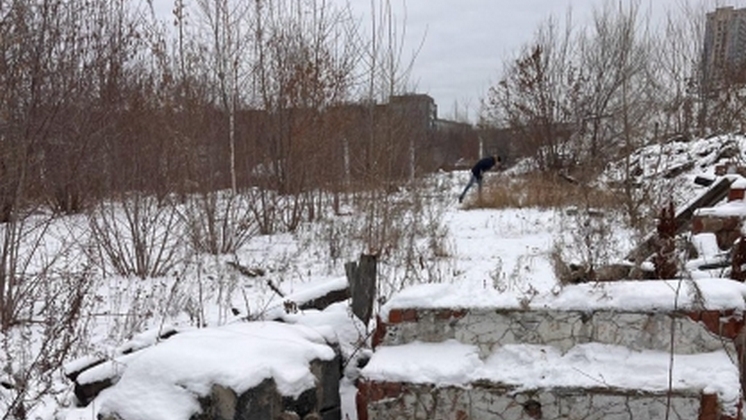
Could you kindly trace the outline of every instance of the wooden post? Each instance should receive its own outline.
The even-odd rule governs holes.
[[[345,264],[345,268],[346,276],[348,280],[352,299],[352,312],[367,326],[372,315],[373,305],[376,293],[376,286],[377,256],[362,254],[358,263],[354,262],[349,262]]]

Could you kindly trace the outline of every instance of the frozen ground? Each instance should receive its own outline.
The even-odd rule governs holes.
[[[247,318],[259,320],[282,311],[283,299],[275,291],[294,297],[344,281],[344,262],[355,260],[367,247],[357,239],[366,208],[346,203],[340,215],[328,215],[313,224],[303,225],[295,232],[254,237],[233,255],[209,256],[191,254],[172,275],[146,279],[126,278],[109,274],[95,278],[95,293],[86,311],[80,338],[67,362],[87,354],[118,360],[122,355],[121,346],[138,334],[167,327],[200,334],[230,330]],[[437,173],[421,185],[424,189],[421,198],[426,206],[418,211],[402,211],[388,221],[389,229],[411,234],[398,239],[399,248],[384,252],[378,261],[382,296],[375,311],[404,288],[421,283],[447,283],[441,294],[462,292],[465,301],[496,296],[531,297],[559,291],[552,264],[553,253],[562,252],[567,260],[582,259],[583,238],[578,236],[579,229],[588,219],[581,220],[562,211],[534,209],[465,209],[455,200],[468,178],[468,172]],[[311,329],[327,339],[336,339],[347,356],[352,355],[368,335],[365,328],[353,319],[344,305],[335,305],[323,312],[313,311],[285,315],[288,321]],[[40,390],[31,414],[43,418],[94,418],[97,404],[82,410],[75,409],[70,383],[63,378],[60,366],[46,382],[51,387]],[[688,159],[696,159],[696,164],[677,178],[683,192],[678,201],[685,202],[699,189],[690,185],[695,172],[706,172],[709,177],[718,151],[711,139],[679,151],[665,151],[652,147],[640,153],[638,161],[643,162],[657,153],[679,166]],[[56,254],[69,264],[82,263],[84,255],[75,249],[85,242],[86,223],[83,217],[70,217],[54,225],[55,237],[46,244],[49,254]],[[602,222],[605,234],[593,238],[592,248],[604,251],[595,255],[611,261],[621,258],[631,247],[631,234],[620,226],[618,215],[608,214]],[[1,379],[12,383],[12,369],[19,369],[39,348],[32,345],[19,350],[13,343],[22,343],[24,335],[34,336],[42,330],[34,327],[4,336],[5,347],[0,356],[6,369]],[[348,377],[342,383],[343,407],[351,420],[355,419],[353,408],[354,389]],[[227,262],[237,262],[246,267],[262,269],[265,275],[248,278],[229,266]],[[6,404],[14,397],[12,392],[0,387],[0,404]],[[695,240],[701,250],[711,249],[712,238],[702,237]],[[493,174],[486,178],[487,185],[505,174]],[[399,192],[399,199],[407,199],[412,193],[406,189]],[[489,290],[478,297],[464,291]],[[166,360],[173,361],[167,350],[160,350]],[[303,345],[314,349],[314,339]],[[696,278],[707,277],[714,273],[700,273]],[[354,369],[348,369],[348,375],[355,375]]]

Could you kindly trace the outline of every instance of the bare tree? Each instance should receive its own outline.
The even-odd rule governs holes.
[[[250,52],[250,38],[252,31],[248,17],[251,10],[249,2],[233,2],[226,0],[200,0],[196,3],[209,33],[211,41],[210,51],[214,62],[212,70],[212,79],[215,85],[215,92],[224,112],[227,113],[228,121],[230,180],[230,186],[233,193],[237,193],[236,166],[236,114],[239,100],[239,93],[247,76],[247,61],[244,57]]]
[[[580,38],[582,66],[587,70],[584,97],[583,118],[587,125],[589,155],[592,160],[604,156],[613,157],[621,149],[629,150],[631,138],[640,139],[638,144],[646,142],[646,137],[652,133],[646,131],[650,115],[655,115],[654,111],[651,92],[655,86],[649,77],[651,50],[650,39],[646,31],[645,20],[641,19],[639,2],[631,2],[626,9],[622,6],[607,1],[601,9],[594,12],[593,30]]]
[[[579,91],[585,80],[585,76],[577,62],[571,22],[571,14],[569,13],[563,30],[554,19],[550,19],[542,25],[530,46],[524,48],[519,58],[505,64],[504,75],[498,84],[490,88],[483,109],[483,119],[498,126],[511,129],[520,134],[523,141],[519,147],[523,154],[535,156],[540,169],[558,169],[574,163],[567,152],[570,140],[578,129]]]
[[[336,8],[326,1],[301,2],[288,0],[268,3],[257,1],[255,11],[255,38],[253,82],[258,106],[265,112],[266,122],[261,142],[257,148],[263,183],[268,189],[260,192],[263,209],[282,209],[280,221],[286,228],[294,229],[304,216],[311,218],[315,215],[314,204],[322,201],[317,191],[334,183],[339,161],[330,160],[338,156],[333,131],[337,129],[334,115],[339,106],[350,98],[350,90],[359,55],[354,38],[353,22],[349,10]],[[283,196],[281,204],[275,200]]]
[[[50,228],[55,220],[40,204],[50,204],[54,211],[73,213],[103,195],[106,161],[104,140],[116,143],[115,131],[122,86],[136,47],[136,28],[130,14],[136,6],[119,0],[86,3],[60,0],[0,1],[0,179],[0,330],[2,334],[2,369],[11,380],[4,384],[0,405],[3,419],[22,418],[50,391],[53,382],[52,373],[85,337],[85,322],[81,317],[90,301],[93,275],[85,263],[69,263],[73,258],[70,243],[53,235]]]
[[[678,8],[668,11],[664,27],[655,49],[656,60],[650,60],[651,68],[658,82],[656,93],[660,98],[658,104],[660,111],[658,137],[667,138],[675,136],[683,136],[687,138],[704,134],[698,114],[703,102],[703,90],[701,86],[701,75],[702,41],[704,37],[704,24],[705,10],[701,7],[695,7],[686,1],[678,3]]]
[[[594,16],[596,38],[592,48],[595,52],[586,58],[591,66],[596,82],[592,83],[590,107],[590,143],[591,157],[595,158],[600,151],[613,158],[621,150],[625,174],[622,186],[622,204],[632,226],[641,227],[646,206],[650,205],[654,194],[660,195],[660,191],[654,191],[650,188],[638,188],[633,182],[631,155],[633,151],[655,140],[657,123],[655,118],[658,109],[657,80],[653,78],[655,72],[651,70],[652,42],[647,30],[646,20],[640,18],[639,6],[633,2],[628,9],[614,9],[608,4]],[[610,79],[603,79],[603,66]]]
[[[373,179],[392,180],[406,176],[411,180],[415,177],[416,150],[415,137],[404,131],[412,116],[397,110],[393,101],[396,96],[404,94],[412,88],[410,77],[415,61],[424,42],[424,36],[411,55],[405,54],[405,43],[407,32],[406,2],[402,2],[403,17],[399,18],[394,10],[394,6],[390,0],[378,2],[371,2],[370,37],[367,45],[366,72],[365,79],[368,86],[365,95],[369,108],[370,139],[369,145],[372,149],[365,155],[365,166],[374,171],[371,175]],[[374,106],[377,102],[388,103],[387,112],[376,113]],[[402,174],[401,169],[407,171]]]

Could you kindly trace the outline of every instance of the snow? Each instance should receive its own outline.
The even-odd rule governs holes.
[[[266,312],[265,318],[270,319],[279,318],[285,316],[284,302],[304,303],[323,296],[335,290],[343,290],[348,286],[346,277],[342,276],[337,278],[327,279],[300,286],[298,290],[284,297],[282,302],[270,306]]]
[[[312,360],[332,360],[336,355],[318,332],[309,327],[272,322],[232,323],[226,326],[182,332],[145,350],[127,356],[114,362],[120,366],[122,376],[117,383],[100,394],[95,405],[99,413],[117,413],[124,418],[148,420],[169,419],[187,419],[200,410],[195,397],[208,395],[212,384],[219,384],[232,389],[239,394],[270,378],[274,380],[281,395],[297,398],[303,391],[315,386],[315,378],[309,368]],[[80,418],[89,418],[88,410],[79,410]]]
[[[746,294],[746,286],[742,283],[727,279],[713,278],[690,281],[682,280],[652,281],[624,281],[604,283],[600,285],[583,284],[564,287],[557,296],[549,295],[539,296],[537,300],[531,303],[532,308],[545,308],[559,310],[622,310],[630,312],[671,311],[677,309],[699,309],[699,301],[697,297],[700,292],[706,310],[744,310],[744,298]]]
[[[696,355],[673,355],[673,365],[670,353],[651,351],[634,351],[624,347],[594,343],[577,345],[563,355],[553,346],[527,345],[506,345],[497,349],[483,362],[479,359],[477,346],[461,344],[451,340],[443,343],[426,343],[416,342],[398,346],[387,346],[377,351],[362,372],[367,379],[375,381],[386,381],[443,386],[466,386],[476,381],[485,380],[498,384],[516,387],[515,392],[564,387],[591,388],[601,387],[635,391],[666,392],[669,388],[669,367],[672,373],[671,389],[675,391],[689,391],[716,394],[727,409],[736,409],[740,396],[739,371],[724,350]]]
[[[697,216],[707,216],[724,217],[737,216],[741,217],[746,216],[746,202],[742,199],[735,199],[735,200],[723,202],[715,206],[702,208],[695,210],[694,215]],[[746,189],[746,178],[739,175],[727,174],[722,177],[731,180],[730,189]]]
[[[507,209],[498,211],[486,209],[479,209],[467,211],[450,210],[443,216],[453,237],[453,277],[447,281],[470,287],[482,287],[486,282],[502,290],[524,293],[531,289],[549,291],[556,285],[556,280],[549,256],[555,239],[558,234],[561,216],[553,211],[527,208],[529,209]]]
[[[491,287],[484,287],[477,285],[445,283],[446,284],[428,284],[413,286],[402,291],[387,302],[382,308],[380,313],[382,320],[387,321],[390,310],[395,309],[420,308],[425,309],[450,308],[520,308],[519,294],[506,292],[502,293]]]
[[[737,177],[731,184],[731,188],[734,189],[746,189],[746,180],[742,177]]]
[[[454,340],[450,340],[440,343],[430,343],[416,342],[399,346],[390,346],[382,347],[375,352],[373,357],[361,372],[367,379],[383,381],[433,384],[438,386],[459,385],[466,385],[474,379],[473,373],[479,369],[482,365],[477,347],[460,343]]]
[[[351,313],[348,302],[340,302],[333,304],[321,311],[313,309],[293,314],[284,314],[279,318],[285,322],[305,326],[311,328],[323,336],[329,344],[339,345],[342,355],[348,357],[356,351],[360,338],[366,334],[366,328],[364,324]]]
[[[116,361],[112,360],[108,360],[91,368],[84,371],[77,377],[76,381],[80,384],[90,384],[110,379],[114,382],[118,381],[121,375],[122,371],[130,357],[129,354],[118,358]]]
[[[64,364],[62,368],[63,372],[67,375],[71,373],[78,372],[82,369],[100,362],[100,358],[93,355],[87,355],[77,359]]]
[[[709,233],[702,233],[696,234],[691,236],[691,241],[697,251],[698,255],[709,256],[713,256],[719,254],[720,250],[717,244],[717,240],[715,234],[707,232]]]
[[[121,346],[116,350],[118,354],[126,354],[132,352],[151,346],[159,341],[163,337],[174,333],[178,333],[178,329],[170,325],[163,325],[158,328],[147,330],[137,334],[131,339]]]
[[[746,216],[746,204],[741,200],[734,200],[715,207],[696,210],[694,214],[697,216],[714,216],[718,217],[741,216]]]
[[[198,410],[195,396],[207,394],[216,382],[240,392],[272,377],[284,395],[295,396],[314,383],[307,364],[314,359],[329,360],[335,355],[329,344],[338,346],[344,359],[352,358],[341,384],[343,415],[355,420],[354,393],[355,357],[371,354],[366,348],[369,330],[351,315],[346,301],[324,309],[285,313],[284,301],[302,302],[345,285],[343,262],[355,260],[364,247],[354,239],[355,206],[344,202],[345,215],[324,216],[318,224],[301,226],[297,232],[254,236],[234,255],[195,259],[179,274],[144,280],[107,275],[97,281],[89,328],[78,352],[70,356],[62,371],[71,372],[102,357],[108,361],[84,372],[78,380],[89,383],[112,377],[117,383],[101,393],[89,407],[75,408],[69,381],[62,379],[53,385],[58,391],[32,414],[41,418],[91,419],[99,413],[117,412],[126,419],[186,419]],[[690,237],[700,256],[686,265],[693,280],[635,281],[559,286],[551,261],[557,245],[568,245],[574,231],[563,211],[539,209],[464,209],[455,202],[469,176],[468,171],[437,174],[419,182],[431,197],[428,209],[394,218],[409,233],[415,220],[430,217],[441,222],[437,255],[428,242],[434,238],[414,238],[411,251],[421,262],[413,267],[405,266],[403,258],[386,255],[380,259],[381,306],[375,308],[385,321],[393,308],[519,308],[592,311],[596,310],[649,311],[695,308],[700,292],[706,309],[744,309],[746,285],[718,277],[722,272],[697,269],[702,264],[724,260],[712,233]],[[550,347],[520,345],[504,346],[482,361],[475,347],[450,341],[443,343],[414,343],[377,349],[364,371],[366,377],[439,384],[463,384],[478,377],[532,389],[544,386],[590,386],[602,382],[629,389],[666,390],[669,354],[633,351],[620,347],[584,343],[563,354]],[[705,189],[690,182],[698,175],[717,180],[714,170],[724,143],[746,151],[746,138],[725,135],[688,143],[677,142],[643,148],[632,159],[642,169],[640,181],[651,182],[669,169],[692,165],[692,169],[668,181],[675,189],[676,204],[686,203]],[[729,405],[739,398],[737,373],[724,351],[705,354],[674,356],[674,386],[678,389],[701,389],[716,393]],[[76,261],[70,237],[87,230],[85,219],[75,216],[54,227],[56,242],[49,244],[50,254],[66,249],[60,259]],[[631,233],[614,223],[610,229],[616,241],[597,245],[612,254],[626,254],[631,247]],[[698,214],[745,216],[746,203],[738,201],[700,210]],[[260,267],[268,273],[264,277],[246,278],[225,266],[225,261],[240,261],[243,266]],[[506,173],[487,173],[486,186],[512,175]],[[612,182],[622,175],[611,167],[600,182]],[[3,366],[14,363],[22,358],[0,355]],[[282,298],[268,287],[268,280],[284,293]],[[158,338],[170,330],[179,332],[167,339]],[[738,186],[744,179],[731,175]],[[284,323],[261,321],[280,318]],[[6,394],[0,388],[0,404]],[[340,251],[332,257],[332,246]]]
[[[735,407],[740,395],[738,369],[724,350],[709,353],[690,355],[675,354],[671,365],[671,354],[665,352],[645,351],[634,351],[624,347],[594,343],[589,343],[576,346],[564,354],[549,346],[508,345],[500,348],[485,361],[484,369],[477,373],[477,377],[520,387],[525,390],[556,387],[602,387],[661,392],[669,389],[669,367],[672,367],[672,390],[693,390],[716,394],[728,406]]]
[[[414,286],[403,291],[390,300],[381,310],[382,319],[388,320],[388,313],[393,309],[421,308],[425,309],[462,308],[511,309],[521,308],[537,310],[584,311],[607,310],[634,312],[667,311],[678,309],[697,309],[700,301],[695,297],[701,292],[705,309],[713,310],[728,309],[745,310],[746,285],[733,280],[718,278],[709,278],[691,281],[679,280],[657,281],[620,281],[616,282],[570,285],[548,293],[537,294],[528,301],[524,300],[525,296],[519,293],[499,292],[493,288],[459,284],[427,284]]]

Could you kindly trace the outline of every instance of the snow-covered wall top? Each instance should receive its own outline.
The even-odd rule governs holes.
[[[734,310],[741,311],[745,308],[746,285],[732,280],[719,278],[710,278],[697,280],[633,281],[625,281],[602,283],[592,283],[566,286],[555,291],[529,296],[517,293],[501,292],[489,286],[480,287],[463,284],[424,284],[411,287],[393,296],[381,310],[382,318],[388,321],[388,314],[391,309],[426,308],[469,308],[594,311],[599,310],[614,310],[624,312],[666,311],[700,309],[713,310]]]

